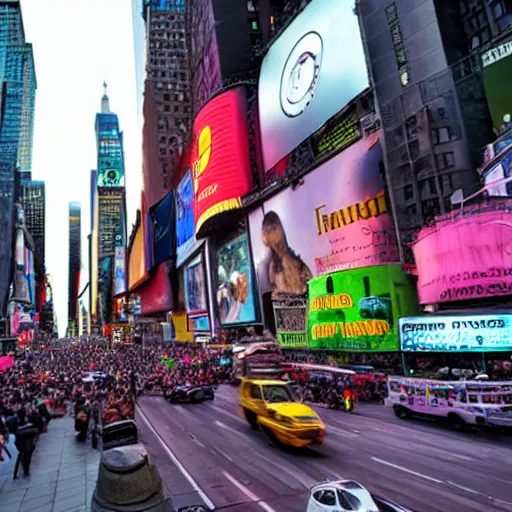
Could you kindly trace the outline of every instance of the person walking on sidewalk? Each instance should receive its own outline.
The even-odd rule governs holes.
[[[15,435],[15,446],[18,450],[18,454],[15,465],[13,477],[15,479],[17,478],[20,464],[22,465],[24,477],[28,477],[30,473],[30,466],[33,453],[35,449],[38,433],[38,429],[31,423],[27,422],[24,408],[21,408],[18,412],[18,423]]]

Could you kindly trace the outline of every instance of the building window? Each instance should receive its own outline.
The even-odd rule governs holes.
[[[447,127],[440,127],[442,128],[437,128],[433,130],[432,131],[432,135],[433,143],[436,144],[441,144],[449,142],[452,138],[451,128]]]
[[[397,21],[398,17],[396,6],[394,2],[387,7],[386,8],[386,14],[389,25],[390,24],[396,21]]]
[[[406,69],[402,71],[401,71],[399,76],[400,78],[400,82],[403,87],[407,86],[407,83],[408,85],[410,79],[409,77],[409,73],[407,69]]]
[[[414,198],[414,193],[413,186],[411,183],[404,188],[404,200],[410,200]]]
[[[409,151],[411,160],[414,161],[420,156],[420,149],[419,142],[418,140],[414,140],[409,143]]]
[[[247,10],[250,12],[255,12],[256,10],[255,5],[254,7],[254,2],[252,0],[248,0],[247,3]]]
[[[256,31],[258,31],[258,22],[256,21],[252,21],[251,24],[251,30]]]
[[[417,120],[416,116],[410,116],[406,121],[407,138],[410,139],[416,136],[417,134]]]
[[[480,45],[480,38],[478,34],[474,36],[473,37],[471,41],[471,49],[473,50],[479,47]]]
[[[466,14],[468,9],[467,6],[466,0],[462,0],[459,2],[460,10],[461,14],[464,15]]]
[[[436,161],[438,170],[443,170],[447,169],[452,168],[455,166],[454,154],[453,152],[446,152],[448,153],[443,153],[436,155]]]
[[[493,6],[493,15],[495,19],[499,19],[504,13],[503,10],[503,6],[500,1]]]

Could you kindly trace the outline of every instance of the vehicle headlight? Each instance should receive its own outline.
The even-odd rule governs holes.
[[[289,424],[292,421],[291,418],[284,416],[280,414],[276,414],[275,417],[276,420],[280,422]]]

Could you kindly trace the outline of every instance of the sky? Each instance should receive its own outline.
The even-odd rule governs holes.
[[[104,80],[108,85],[111,111],[118,114],[124,142],[129,234],[139,205],[142,176],[141,122],[137,112],[137,106],[131,2],[127,0],[22,0],[22,9],[27,43],[33,43],[37,82],[32,179],[46,181],[46,268],[52,279],[54,296],[60,337],[64,335],[67,323],[68,277],[68,214],[69,202],[80,202],[82,210],[82,270],[81,289],[88,282],[88,262],[87,236],[90,231],[90,171],[96,167],[95,115],[100,109]]]

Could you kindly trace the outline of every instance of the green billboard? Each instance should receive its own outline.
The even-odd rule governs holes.
[[[482,56],[483,66],[483,81],[489,107],[495,129],[500,132],[504,123],[503,116],[512,114],[512,41],[509,41],[499,46],[491,49]]]
[[[400,265],[382,265],[344,271],[316,278],[309,282],[308,343],[309,349],[315,349],[372,352],[398,351],[399,347],[397,331],[398,319],[405,316],[413,316],[418,314],[418,304],[415,286],[412,280],[402,269]]]

